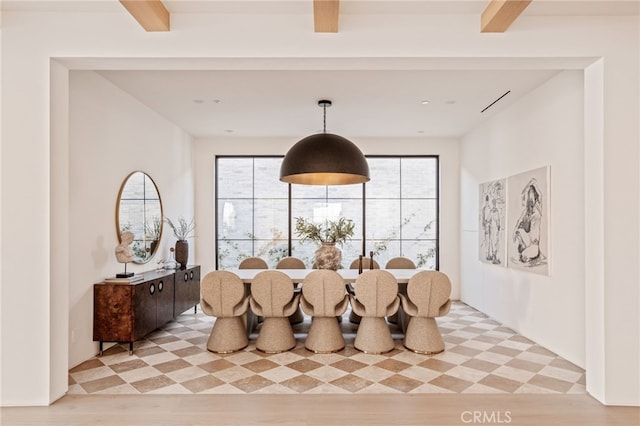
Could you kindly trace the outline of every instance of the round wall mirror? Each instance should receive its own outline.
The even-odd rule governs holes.
[[[149,175],[140,171],[135,171],[128,175],[123,182],[120,189],[116,206],[116,226],[119,243],[123,232],[128,231],[134,233],[134,240],[131,246],[134,255],[133,262],[141,264],[149,261],[157,251],[162,234],[163,224],[163,213],[161,199],[156,185]]]

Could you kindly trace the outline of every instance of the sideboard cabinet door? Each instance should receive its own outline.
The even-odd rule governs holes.
[[[114,341],[125,342],[132,341],[134,333],[134,318],[132,301],[132,297],[134,286],[124,285],[94,284],[94,306],[93,341]]]
[[[156,270],[142,273],[143,280],[132,283],[121,283],[105,282],[94,284],[94,307],[93,340],[100,342],[99,354],[102,354],[103,342],[128,342],[132,354],[133,342],[142,338],[159,327],[172,320],[174,315],[174,294],[176,275],[175,271]]]
[[[162,278],[156,280],[156,327],[159,327],[172,320],[174,311],[174,298],[175,278],[177,276],[170,276]]]
[[[196,307],[200,300],[200,266],[192,266],[181,270],[176,270],[175,289],[175,293],[174,316],[178,316],[188,310],[188,309]]]

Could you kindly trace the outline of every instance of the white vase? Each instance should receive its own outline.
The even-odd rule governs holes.
[[[341,250],[333,243],[322,243],[322,245],[316,250],[315,255],[315,260],[313,266],[314,269],[325,269],[336,270],[341,269],[341,259],[342,261]]]

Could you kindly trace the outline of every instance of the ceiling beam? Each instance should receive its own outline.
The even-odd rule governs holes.
[[[144,29],[149,32],[158,31],[170,31],[170,15],[161,0],[120,0],[120,2]]]
[[[314,10],[314,28],[315,32],[329,32],[338,33],[339,2],[339,0],[313,0]]]
[[[505,32],[509,27],[521,14],[531,2],[533,0],[491,0],[482,13],[481,18],[481,32]]]

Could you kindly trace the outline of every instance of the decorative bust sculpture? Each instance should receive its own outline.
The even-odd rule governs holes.
[[[129,246],[133,242],[134,236],[133,232],[126,231],[121,234],[121,243],[116,246],[115,252],[116,258],[119,263],[128,263],[132,261],[133,257],[133,252]]]
[[[127,278],[131,277],[135,274],[132,272],[127,273],[126,268],[127,263],[131,262],[133,258],[133,250],[128,246],[133,242],[134,236],[133,232],[126,231],[121,234],[121,243],[116,246],[115,253],[117,261],[125,264],[124,273],[120,273],[116,274],[116,277],[123,278]]]

